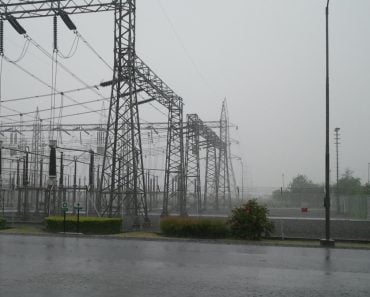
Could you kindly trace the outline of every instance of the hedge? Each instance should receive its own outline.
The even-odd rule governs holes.
[[[122,219],[118,218],[110,218],[88,217],[79,217],[79,232],[86,234],[112,234],[121,233]],[[50,232],[63,232],[63,216],[53,216],[45,218],[46,230]],[[77,216],[66,216],[66,232],[77,232]]]
[[[3,229],[7,228],[6,227],[6,220],[2,218],[0,218],[0,230]]]
[[[229,236],[229,229],[225,221],[221,219],[204,219],[188,218],[172,217],[168,217],[161,220],[160,225],[161,233],[166,236],[181,237],[206,238],[224,238]]]

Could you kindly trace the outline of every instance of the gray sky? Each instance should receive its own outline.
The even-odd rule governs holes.
[[[280,186],[283,172],[286,182],[300,172],[317,182],[322,182],[324,175],[325,108],[325,0],[239,0],[224,1],[216,0],[137,0],[137,54],[184,99],[187,113],[198,113],[203,120],[215,120],[219,118],[223,98],[227,97],[231,123],[238,125],[238,130],[232,128],[232,137],[240,141],[239,145],[233,146],[234,154],[242,156],[247,166],[248,185],[269,186]],[[355,175],[367,181],[367,165],[370,160],[370,118],[369,114],[370,80],[370,2],[365,0],[332,0],[330,16],[331,92],[331,123],[332,181],[336,170],[334,162],[334,127],[341,127],[340,164],[341,173],[348,167],[355,171]],[[72,17],[82,35],[90,42],[105,59],[112,62],[113,36],[113,13]],[[94,84],[111,77],[110,71],[81,43],[75,56],[64,64],[90,84]],[[48,89],[40,86],[9,64],[4,63],[3,76],[3,99],[39,93],[47,93]],[[23,22],[30,36],[51,51],[52,35],[51,19],[41,20],[28,20]],[[51,63],[31,47],[21,64],[31,69],[50,82]],[[7,25],[5,38],[7,55],[13,59],[20,53],[24,38],[16,35]],[[73,40],[73,35],[60,24],[60,44],[62,51],[67,52]],[[166,121],[162,113],[146,108],[140,116],[147,120]],[[61,70],[58,85],[62,89],[70,89],[81,85],[68,78]],[[22,111],[34,109],[35,103],[4,105]],[[86,92],[76,99],[83,101],[96,98],[94,94]],[[79,120],[99,122],[99,114]],[[235,169],[240,174],[240,165],[236,160]],[[2,114],[12,113],[3,109]],[[94,108],[100,108],[100,101]],[[102,94],[109,95],[108,89]]]

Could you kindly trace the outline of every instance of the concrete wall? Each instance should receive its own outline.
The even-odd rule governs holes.
[[[325,237],[325,220],[318,218],[271,218],[275,225],[275,230],[272,236],[287,238],[302,238],[319,239]],[[335,239],[360,240],[365,240],[370,241],[370,221],[362,220],[355,220],[335,219],[331,221],[331,238]]]

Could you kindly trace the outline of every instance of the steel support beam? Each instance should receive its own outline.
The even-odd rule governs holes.
[[[164,191],[162,216],[169,216],[169,202],[173,200],[177,202],[180,215],[186,215],[185,186],[184,159],[183,106],[183,99],[180,97],[159,78],[140,58],[136,57],[136,68],[135,66],[138,87],[142,89],[151,97],[168,109],[167,140],[166,154],[165,173]],[[177,185],[175,190],[171,192],[172,180],[177,180]]]
[[[119,1],[107,0],[55,0],[23,1],[17,0],[19,1],[8,1],[8,3],[3,3],[6,1],[0,1],[0,13],[1,19],[6,19],[7,16],[12,16],[18,19],[23,19],[45,17],[50,17],[55,15],[59,9],[68,14],[77,14],[92,13],[108,11],[114,11],[116,6]]]

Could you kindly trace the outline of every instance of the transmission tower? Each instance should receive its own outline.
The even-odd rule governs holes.
[[[226,98],[224,101],[224,111],[225,115],[224,116],[226,120],[226,129],[225,133],[226,135],[227,153],[229,168],[231,175],[231,182],[230,189],[232,195],[233,193],[236,198],[238,193],[234,168],[233,166],[231,148],[230,126],[229,123],[229,115]]]
[[[100,198],[106,201],[105,206],[101,211],[110,216],[116,215],[121,207],[120,203],[125,199],[126,213],[135,218],[136,225],[141,214],[147,220],[147,212],[143,165],[140,130],[137,100],[137,90],[135,76],[135,28],[136,0],[91,0],[78,2],[73,0],[59,1],[40,0],[38,1],[13,1],[6,3],[0,2],[0,13],[1,19],[9,21],[12,27],[21,35],[25,35],[26,31],[17,20],[26,18],[51,17],[59,16],[70,30],[77,30],[68,14],[78,14],[105,11],[114,11],[114,70],[112,82],[112,88],[105,144],[105,150],[101,175]]]
[[[185,217],[186,213],[185,184],[185,168],[183,120],[183,99],[179,96],[163,81],[138,57],[136,57],[136,65],[137,83],[144,92],[154,100],[168,109],[168,122],[166,126],[167,132],[166,160],[165,167],[165,176],[163,200],[162,216],[169,216],[169,202],[177,202],[180,215]]]
[[[195,114],[188,114],[187,117],[186,149],[186,157],[185,161],[186,173],[186,198],[190,194],[193,198],[195,210],[200,211],[202,210],[201,195],[200,165],[200,145],[199,122],[199,117]]]
[[[187,117],[186,166],[186,177],[187,193],[193,195],[196,208],[198,211],[206,210],[208,206],[212,204],[215,209],[218,209],[218,165],[217,151],[225,147],[226,143],[222,142],[221,138],[206,124],[201,120],[197,114],[189,114]],[[202,206],[201,193],[200,164],[200,149],[206,147],[206,168],[204,188],[204,203]]]
[[[218,178],[218,190],[220,198],[222,199],[223,207],[231,208],[231,199],[230,176],[230,167],[229,146],[228,141],[229,143],[228,126],[228,118],[226,104],[226,100],[224,100],[222,106],[220,121],[220,137],[222,144],[219,153]]]
[[[218,177],[217,179],[218,169],[217,148],[215,144],[217,139],[212,139],[208,139],[206,143],[206,164],[205,173],[204,196],[204,204],[203,206],[206,211],[209,206],[210,202],[213,202],[213,207],[217,210],[219,209],[218,194]]]
[[[121,1],[115,1],[114,19],[115,17],[114,28],[115,43],[114,50],[114,71],[112,83],[112,91],[109,110],[105,148],[101,177],[101,194],[108,197],[107,209],[103,213],[107,211],[108,217],[119,213],[124,200],[126,214],[134,218],[134,225],[138,225],[141,214],[147,222],[148,220],[144,173],[137,97],[137,89],[135,75],[135,34],[136,0]]]

